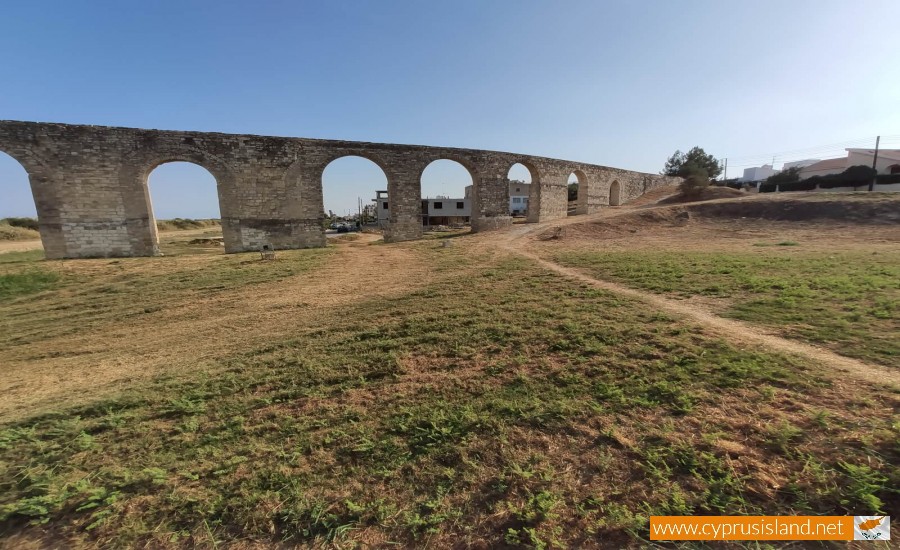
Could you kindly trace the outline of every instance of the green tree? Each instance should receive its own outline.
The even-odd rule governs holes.
[[[801,167],[792,167],[768,177],[766,180],[767,183],[779,184],[792,183],[800,181],[800,175]]]
[[[840,179],[851,184],[860,185],[864,183],[867,184],[872,178],[876,176],[877,172],[868,166],[862,165],[856,165],[848,168],[839,175]]]
[[[679,187],[681,194],[687,197],[695,197],[701,195],[702,191],[710,185],[710,178],[706,170],[695,165],[687,165],[687,167],[683,168],[680,174],[684,179]]]
[[[568,184],[568,201],[573,201],[577,200],[579,184],[577,182],[573,182]]]
[[[696,146],[686,153],[677,150],[666,162],[663,174],[671,176],[687,177],[692,174],[696,175],[698,170],[703,170],[707,175],[708,179],[713,179],[722,173],[722,168],[719,161],[712,155],[705,152],[702,148]]]

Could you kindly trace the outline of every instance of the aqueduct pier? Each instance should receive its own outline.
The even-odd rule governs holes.
[[[624,203],[655,187],[671,183],[673,178],[575,162],[502,152],[454,148],[200,132],[174,131],[0,120],[0,150],[17,160],[27,171],[37,210],[41,237],[47,258],[71,258],[158,255],[158,237],[148,186],[148,175],[160,164],[178,161],[192,162],[208,170],[216,179],[226,252],[257,251],[266,243],[280,249],[326,246],[323,218],[322,173],[327,165],[340,157],[357,156],[374,161],[386,174],[390,207],[389,225],[385,228],[385,240],[393,243],[422,237],[420,180],[422,172],[433,160],[448,159],[461,163],[473,178],[472,231],[482,231],[510,226],[508,172],[516,162],[526,166],[532,175],[528,222],[538,222],[567,216],[567,181],[572,172],[579,179],[578,213],[593,213],[606,206]]]

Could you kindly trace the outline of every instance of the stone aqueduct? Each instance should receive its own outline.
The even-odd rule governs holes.
[[[526,165],[532,176],[528,222],[538,222],[567,216],[567,177],[574,172],[580,181],[578,213],[593,213],[609,204],[611,193],[621,204],[655,187],[671,183],[671,178],[569,161],[500,152],[454,148],[198,132],[172,131],[0,120],[0,149],[18,161],[27,170],[38,214],[40,232],[47,259],[158,255],[158,237],[147,183],[150,172],[159,165],[179,160],[194,163],[208,170],[216,178],[226,253],[257,250],[266,243],[280,249],[326,246],[323,224],[322,172],[329,163],[344,156],[360,156],[376,163],[387,177],[390,216],[384,239],[391,243],[421,238],[420,174],[433,160],[448,159],[461,163],[473,179],[472,228],[474,232],[510,226],[508,172],[514,163]]]

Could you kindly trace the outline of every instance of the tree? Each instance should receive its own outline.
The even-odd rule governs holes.
[[[872,178],[876,176],[877,172],[868,166],[862,165],[855,165],[848,168],[840,174],[840,179],[852,185],[856,185],[857,186],[867,184]]]
[[[576,181],[568,184],[568,201],[573,201],[577,200],[578,194],[579,185]]]
[[[692,174],[696,174],[698,170],[704,170],[708,177],[713,179],[722,173],[722,168],[718,160],[710,154],[708,154],[701,148],[696,146],[686,153],[682,153],[679,149],[667,160],[663,173],[664,175],[673,176],[687,177]]]
[[[708,187],[710,183],[710,179],[706,170],[695,165],[689,164],[681,172],[684,179],[679,188],[682,195],[688,197],[700,195],[704,189]]]
[[[778,184],[792,183],[800,181],[800,175],[801,167],[792,167],[768,177],[766,180],[767,183]]]

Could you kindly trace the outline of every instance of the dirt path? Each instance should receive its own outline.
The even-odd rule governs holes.
[[[608,219],[634,212],[628,207],[598,215],[574,217],[550,223],[516,227],[502,235],[499,240],[494,242],[509,251],[531,259],[547,269],[564,276],[604,290],[646,302],[662,310],[683,316],[701,324],[718,337],[738,345],[762,345],[769,349],[804,357],[820,365],[845,372],[859,379],[878,384],[890,382],[900,385],[900,375],[891,369],[846,357],[815,346],[775,335],[759,327],[739,321],[721,317],[691,302],[672,299],[589,276],[575,269],[565,267],[543,258],[527,250],[528,238],[545,231],[550,227],[570,225],[598,219]]]
[[[28,251],[29,250],[42,249],[42,242],[38,239],[33,240],[15,241],[0,241],[0,254],[10,252]]]

